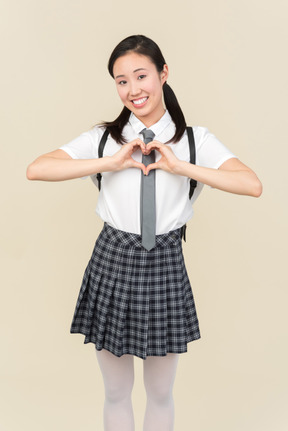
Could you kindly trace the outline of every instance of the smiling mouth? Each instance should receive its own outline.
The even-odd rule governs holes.
[[[145,104],[148,99],[148,97],[144,97],[144,98],[132,100],[133,105],[137,107],[140,107]]]

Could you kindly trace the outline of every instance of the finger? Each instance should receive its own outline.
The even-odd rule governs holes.
[[[131,166],[129,167],[133,167],[141,169],[144,175],[146,175],[146,167],[143,163],[137,162],[132,159]]]
[[[140,144],[141,143],[137,141],[139,140],[134,140],[130,142],[126,144],[125,144],[127,148],[132,149],[134,152],[134,148],[135,149],[139,148]]]
[[[159,162],[154,162],[156,163],[149,164],[146,168],[146,173],[144,174],[148,175],[151,170],[155,169],[159,169]]]
[[[137,139],[131,142],[132,146],[133,152],[137,150],[139,148],[141,148],[141,151],[144,152],[146,148],[145,142],[141,141],[141,139],[137,138]]]
[[[164,144],[159,141],[153,140],[154,141],[150,141],[146,146],[149,148],[150,147],[155,147],[153,148],[164,146],[166,145]]]
[[[146,153],[148,154],[152,151],[156,149],[156,151],[157,149],[160,153],[161,151],[165,145],[157,141],[152,141],[146,145]]]

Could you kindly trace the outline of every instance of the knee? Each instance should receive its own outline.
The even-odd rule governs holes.
[[[105,388],[105,393],[106,401],[110,403],[110,404],[114,404],[124,402],[132,397],[131,396],[131,395],[133,387],[133,381],[128,383],[126,382],[123,384],[112,384]]]
[[[151,402],[152,400],[155,404],[162,405],[166,405],[170,403],[173,399],[173,395],[171,387],[167,387],[159,385],[156,384],[151,382],[149,383],[145,382],[145,386],[147,397]]]

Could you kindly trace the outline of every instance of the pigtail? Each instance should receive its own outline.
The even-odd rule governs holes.
[[[109,132],[112,138],[117,142],[121,144],[125,144],[127,142],[123,136],[122,132],[125,125],[129,120],[129,119],[131,112],[125,105],[120,114],[114,121],[101,123],[101,126],[105,127]]]
[[[165,82],[163,86],[164,101],[167,109],[175,125],[176,129],[175,135],[174,135],[169,142],[178,142],[181,138],[185,131],[186,127],[186,123],[184,115],[174,92],[170,86]]]

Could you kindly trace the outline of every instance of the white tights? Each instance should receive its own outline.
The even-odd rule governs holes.
[[[131,355],[124,355],[119,358],[104,349],[96,352],[99,364],[103,377],[105,392],[104,415],[104,427],[105,431],[134,431],[134,418],[132,406],[131,396],[134,380],[134,357]],[[174,417],[173,386],[175,378],[179,354],[169,354],[164,357],[148,357],[143,362],[143,369],[144,381],[147,397],[146,411],[145,413],[143,431],[173,431]]]

